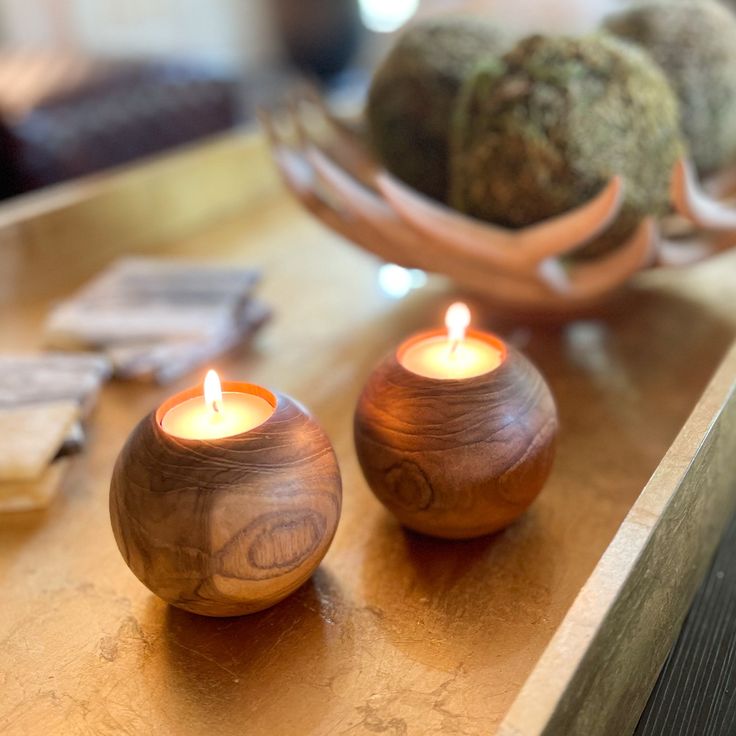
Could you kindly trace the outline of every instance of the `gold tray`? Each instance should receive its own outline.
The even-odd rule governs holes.
[[[641,275],[602,315],[564,327],[505,323],[476,303],[476,325],[496,330],[523,349],[547,377],[558,401],[562,424],[557,462],[547,488],[521,521],[495,537],[461,543],[438,542],[402,531],[375,500],[362,479],[351,444],[353,403],[374,363],[410,332],[440,323],[443,309],[456,295],[440,280],[395,302],[377,288],[378,262],[319,226],[283,193],[259,137],[236,134],[125,171],[65,186],[0,207],[0,293],[3,299],[0,349],[34,348],[47,307],[117,255],[133,251],[254,264],[265,269],[262,295],[278,312],[254,349],[243,349],[216,364],[223,377],[253,380],[289,393],[310,406],[333,438],[344,476],[344,513],[334,544],[312,581],[272,610],[240,619],[208,620],[168,607],[143,588],[120,559],[110,528],[106,496],[112,464],[127,434],[142,415],[195,377],[164,388],[114,383],[104,389],[86,452],[77,459],[58,500],[46,513],[0,516],[0,578],[3,582],[0,729],[5,734],[289,735],[386,734],[406,736],[626,734],[632,730],[736,501],[736,347],[736,253],[684,270]]]

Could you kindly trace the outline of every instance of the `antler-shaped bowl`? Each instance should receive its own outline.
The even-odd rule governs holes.
[[[668,241],[655,217],[644,218],[632,235],[616,249],[592,259],[576,260],[567,258],[604,231],[620,212],[624,182],[616,176],[591,200],[563,214],[521,229],[508,229],[472,218],[426,197],[396,179],[374,160],[357,133],[330,113],[317,93],[307,89],[291,98],[284,122],[261,110],[260,118],[285,184],[308,210],[332,229],[380,258],[407,267],[445,274],[462,287],[507,308],[534,311],[574,312],[599,302],[644,268],[683,265],[704,259],[736,244],[736,212],[703,192],[687,160],[677,161],[671,176],[671,199],[676,212],[697,228],[697,238],[690,242]]]

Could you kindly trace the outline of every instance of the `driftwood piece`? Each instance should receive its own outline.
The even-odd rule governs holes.
[[[84,287],[74,296],[53,310],[46,324],[46,342],[55,347],[84,347],[105,346],[116,343],[156,341],[162,338],[207,338],[210,334],[235,329],[237,312],[248,297],[258,280],[258,273],[252,269],[185,263],[168,260],[133,258],[118,261]]]
[[[56,456],[68,435],[76,424],[80,413],[79,406],[75,401],[68,400],[41,404],[31,404],[21,407],[0,409],[0,435],[4,438],[0,452],[0,481],[31,481],[39,477]]]
[[[174,378],[240,342],[254,332],[268,317],[268,309],[252,298],[252,291],[260,277],[255,269],[157,259],[129,258],[118,261],[71,298],[57,306],[48,317],[45,329],[46,345],[63,349],[91,349],[105,354],[111,360],[115,376],[122,378],[145,378],[163,382]]]
[[[90,411],[95,402],[102,382],[109,376],[111,367],[108,360],[102,356],[87,354],[42,353],[38,354],[10,354],[0,355],[0,409],[16,407],[31,404],[40,404],[68,400],[78,402],[84,416]]]
[[[49,504],[64,477],[68,463],[60,459],[80,452],[84,444],[85,435],[82,422],[94,406],[102,382],[109,376],[110,366],[106,358],[85,354],[8,354],[0,356],[0,430],[4,438],[0,453],[0,511],[16,511],[43,508]]]
[[[53,461],[41,474],[38,478],[28,481],[21,480],[0,482],[0,512],[11,512],[34,511],[46,508],[56,495],[67,473],[70,459],[66,457],[61,457]]]
[[[216,333],[205,339],[199,340],[173,340],[124,344],[110,346],[106,351],[107,356],[115,367],[116,376],[122,379],[133,379],[152,380],[161,384],[171,381],[192,370],[198,366],[232,348],[255,333],[270,318],[270,310],[262,303],[252,299],[244,307],[236,330],[228,330],[223,333]]]
[[[3,444],[0,450],[0,512],[13,511],[25,511],[45,508],[56,494],[68,467],[68,458],[59,455],[72,453],[75,443],[80,442],[79,429],[80,406],[76,401],[67,400],[45,403],[33,403],[18,407],[0,409],[0,431],[3,437]]]

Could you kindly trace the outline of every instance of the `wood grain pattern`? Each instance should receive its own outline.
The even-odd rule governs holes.
[[[0,436],[4,437],[0,450],[0,481],[30,481],[39,477],[57,455],[65,440],[80,419],[80,406],[71,399],[51,402],[31,404],[18,407],[0,409]]]
[[[0,481],[0,512],[10,512],[15,513],[45,509],[51,503],[63,481],[65,475],[69,468],[70,460],[66,457],[60,457],[49,464],[38,477],[31,480],[5,481]]]
[[[498,368],[484,375],[461,380],[438,380],[420,376],[402,367],[395,350],[372,373],[359,399],[355,412],[354,433],[357,456],[370,488],[403,525],[425,534],[452,539],[472,538],[503,529],[523,513],[540,492],[551,470],[557,432],[557,413],[552,395],[538,370],[520,353],[511,347]]]
[[[63,481],[69,463],[61,458],[80,452],[86,438],[83,423],[91,412],[97,398],[101,383],[109,376],[109,366],[104,359],[78,354],[6,353],[0,355],[0,434],[4,439],[0,451],[0,512],[32,511],[45,508],[50,504]]]
[[[117,378],[153,379],[163,383],[184,374],[252,336],[270,316],[270,310],[251,295],[261,275],[252,268],[215,265],[208,262],[184,263],[165,259],[129,257],[116,261],[69,298],[56,305],[48,316],[44,329],[46,346],[62,350],[91,350],[107,357]]]
[[[96,401],[101,384],[110,376],[110,366],[106,358],[83,353],[45,353],[7,354],[0,355],[0,408],[14,407],[35,403],[46,403],[64,400],[73,400],[79,404],[84,417],[90,413]]]
[[[701,396],[736,335],[736,253],[688,270],[652,272],[637,280],[606,310],[564,327],[504,321],[494,311],[470,300],[476,323],[524,350],[550,384],[561,417],[556,462],[544,491],[518,521],[497,535],[455,543],[404,532],[367,487],[355,455],[351,429],[356,400],[376,361],[412,333],[440,323],[449,303],[463,297],[437,278],[400,301],[386,296],[377,286],[379,262],[327,232],[285,196],[274,196],[272,175],[264,176],[261,155],[251,162],[246,144],[234,142],[224,166],[245,180],[237,185],[257,193],[231,217],[216,219],[201,232],[170,231],[166,242],[150,240],[147,218],[130,218],[116,231],[113,196],[98,210],[92,184],[92,201],[75,203],[75,212],[45,212],[39,239],[19,240],[19,250],[3,248],[5,231],[0,227],[0,279],[13,272],[13,259],[21,253],[29,268],[6,309],[0,306],[0,349],[37,349],[42,321],[55,298],[69,293],[98,264],[118,255],[128,238],[173,258],[248,264],[263,269],[262,298],[279,308],[277,318],[252,349],[235,351],[212,366],[222,375],[274,386],[307,403],[333,441],[345,488],[341,520],[330,549],[312,578],[276,607],[242,618],[207,619],[164,604],[132,575],[122,559],[109,526],[109,481],[117,454],[136,422],[175,390],[113,381],[104,387],[84,453],[75,459],[57,501],[44,513],[0,517],[0,577],[4,583],[0,625],[0,729],[4,736],[169,735],[283,736],[473,736],[497,734],[506,714],[632,507]],[[685,534],[624,538],[621,544],[668,554],[714,533],[697,513]],[[672,577],[643,577],[647,590],[658,595],[658,627],[673,635],[685,603],[681,596],[666,596]],[[710,402],[687,429],[694,441],[686,451],[698,455],[706,414],[715,422],[723,407]],[[621,581],[618,566],[609,562],[591,594],[595,600]],[[557,687],[558,672],[548,670],[529,697],[540,702]],[[145,182],[182,172],[157,161],[135,175]],[[151,199],[149,187],[126,187],[119,215],[134,208],[133,198]],[[639,657],[662,661],[665,647],[645,636],[637,652]],[[661,498],[677,499],[681,487],[677,473],[659,478]],[[179,208],[158,207],[154,225],[160,233],[180,217]],[[566,633],[584,649],[592,629],[576,620]],[[627,681],[640,661],[622,659],[615,680]],[[717,505],[729,476],[708,475]],[[606,697],[610,680],[598,680],[586,696]],[[112,227],[110,241],[101,241],[106,229],[95,230],[96,215]],[[39,279],[32,280],[34,255],[41,246]],[[221,173],[203,167],[196,178],[200,182]],[[68,228],[54,241],[52,221]],[[66,261],[57,271],[49,258]]]
[[[161,419],[170,406],[202,393],[198,387],[175,396],[141,421],[127,441],[114,468],[110,491],[110,511],[115,540],[129,567],[148,588],[169,603],[190,612],[212,616],[230,616],[256,612],[281,601],[307,580],[326,553],[336,530],[341,508],[341,480],[334,451],[320,426],[290,398],[245,384],[224,382],[223,390],[256,393],[275,405],[275,412],[265,423],[246,433],[214,441],[187,440],[171,437],[161,429]]]

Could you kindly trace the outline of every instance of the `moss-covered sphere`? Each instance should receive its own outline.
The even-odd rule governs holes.
[[[660,70],[641,50],[601,34],[584,38],[529,36],[503,57],[504,71],[478,69],[462,91],[454,121],[451,203],[458,209],[479,218],[510,227],[523,227],[564,212],[591,199],[616,173],[624,178],[624,200],[619,218],[597,239],[578,253],[589,256],[615,246],[631,233],[644,215],[662,213],[668,206],[670,173],[681,149],[676,98]]]
[[[369,93],[366,112],[372,146],[386,167],[399,178],[418,190],[438,200],[446,201],[448,185],[448,137],[452,112],[457,95],[464,81],[479,62],[498,58],[510,45],[502,31],[477,19],[446,18],[417,24],[402,34],[374,75]]]
[[[700,173],[708,173],[736,160],[736,16],[723,5],[705,0],[687,2],[668,0],[664,2],[648,2],[611,17],[605,23],[606,29],[619,37],[642,46],[660,66],[669,80],[680,102],[682,131],[689,144],[690,154]]]

